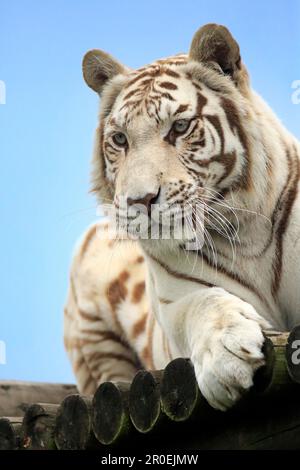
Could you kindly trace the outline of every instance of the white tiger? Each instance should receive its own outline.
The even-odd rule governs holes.
[[[141,237],[137,242],[99,237],[97,223],[89,229],[75,255],[71,270],[71,281],[65,312],[65,342],[81,391],[90,394],[102,380],[131,380],[138,367],[163,368],[171,358],[182,356],[192,359],[201,392],[213,407],[224,410],[232,406],[252,384],[254,372],[263,364],[263,331],[271,327],[280,330],[291,329],[300,319],[300,273],[299,264],[300,244],[299,143],[283,126],[265,103],[250,87],[247,71],[241,60],[238,45],[224,26],[209,24],[196,31],[188,55],[179,55],[158,61],[137,70],[129,70],[103,51],[93,50],[84,55],[83,72],[87,84],[101,96],[101,109],[93,160],[93,189],[102,203],[113,203],[122,215],[133,204],[143,204],[150,220],[154,203],[165,203],[164,215],[176,207],[190,207],[193,216],[184,220],[186,230],[182,239],[154,240]],[[204,226],[204,246],[199,250],[187,250],[186,243],[197,239],[198,226],[193,218],[196,203],[203,208]]]

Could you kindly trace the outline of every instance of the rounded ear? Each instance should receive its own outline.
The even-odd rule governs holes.
[[[125,74],[127,70],[124,66],[117,61],[111,56],[103,51],[95,49],[87,52],[83,59],[82,66],[84,79],[88,86],[98,93],[101,94],[103,88],[107,81],[111,79],[115,76],[121,74]]]
[[[241,60],[239,46],[227,28],[221,25],[213,24],[206,24],[197,31],[194,36],[190,47],[189,56],[191,60],[204,63],[213,63],[218,64],[224,74],[229,75],[234,79],[236,74],[241,68]]]

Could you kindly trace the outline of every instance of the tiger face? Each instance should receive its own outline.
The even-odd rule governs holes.
[[[102,96],[102,106],[94,159],[94,190],[104,196],[104,202],[113,201],[120,217],[125,219],[128,228],[128,208],[138,205],[144,206],[147,217],[152,217],[156,205],[159,214],[163,213],[169,224],[174,224],[174,217],[185,222],[184,238],[193,239],[196,223],[215,225],[214,204],[229,191],[246,188],[248,184],[247,138],[241,122],[247,114],[247,74],[241,62],[238,46],[226,28],[215,25],[206,25],[197,32],[193,39],[189,55],[179,55],[160,60],[134,71],[128,70],[105,53],[95,50],[88,52],[83,60],[83,69],[86,82]],[[161,220],[158,215],[158,225]]]

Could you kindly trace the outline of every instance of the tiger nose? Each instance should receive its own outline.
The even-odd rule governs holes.
[[[127,204],[130,206],[137,204],[140,204],[145,206],[149,214],[150,212],[151,206],[153,203],[154,205],[157,200],[159,195],[159,191],[156,193],[148,193],[144,196],[140,198],[134,198],[128,197],[127,200]]]

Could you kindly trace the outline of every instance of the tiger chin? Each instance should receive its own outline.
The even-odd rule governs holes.
[[[113,234],[107,223],[98,223],[89,228],[78,247],[72,262],[69,291],[65,309],[65,345],[72,363],[80,391],[89,394],[103,381],[131,380],[139,368],[156,369],[165,367],[171,359],[181,356],[191,358],[202,394],[215,409],[226,410],[239,400],[252,385],[255,371],[265,363],[263,354],[264,332],[269,329],[288,330],[300,320],[300,270],[298,264],[300,248],[299,143],[282,125],[269,107],[251,88],[247,71],[242,61],[238,44],[224,25],[208,24],[199,29],[193,37],[189,52],[156,61],[137,70],[125,67],[104,51],[90,50],[83,59],[83,74],[86,82],[102,99],[93,157],[92,188],[100,203],[117,211],[123,221],[128,209],[138,205],[143,207],[145,220],[152,221],[153,207],[159,205],[161,215],[184,212],[182,237],[150,237]],[[186,244],[198,240],[200,234],[201,243],[192,249]],[[196,206],[200,208],[200,215],[195,215]]]

